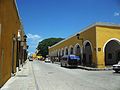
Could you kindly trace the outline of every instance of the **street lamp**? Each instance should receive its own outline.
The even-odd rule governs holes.
[[[26,42],[27,37],[28,36],[24,35],[24,42]]]
[[[82,41],[82,45],[83,43],[83,38],[80,38],[80,34],[78,34],[80,33],[76,34],[77,39]]]
[[[29,47],[29,45],[27,45],[27,50]]]
[[[23,41],[19,41],[21,42],[21,46],[24,46],[24,43],[28,42],[26,40],[27,36],[26,35],[22,36],[24,37],[24,40]],[[25,50],[27,47],[26,45],[26,48],[24,47]]]

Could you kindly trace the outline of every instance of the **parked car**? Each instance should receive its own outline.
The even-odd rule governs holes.
[[[66,55],[68,56],[63,56],[61,60],[60,59],[61,67],[65,66],[63,67],[77,67],[78,65],[78,60],[80,60],[80,59],[78,56],[74,55]]]
[[[46,63],[50,63],[52,61],[50,59],[46,58],[45,61]]]
[[[33,59],[30,55],[28,59],[30,60],[28,61],[33,61]]]
[[[118,64],[114,64],[113,66],[113,70],[116,72],[119,72],[120,70],[120,62],[119,60]]]

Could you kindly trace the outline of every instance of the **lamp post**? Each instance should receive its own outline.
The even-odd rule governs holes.
[[[80,38],[80,34],[78,34],[80,33],[76,34],[77,39],[82,41],[82,45],[83,43],[83,38]]]
[[[78,34],[80,33],[76,34],[77,39],[82,41],[82,45],[83,45],[84,39],[82,38],[80,38],[80,34]],[[80,49],[82,50],[81,55],[81,65],[83,65],[83,47]]]

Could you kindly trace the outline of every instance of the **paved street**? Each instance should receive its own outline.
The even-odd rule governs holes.
[[[38,88],[41,90],[120,90],[120,74],[113,73],[113,71],[89,71],[78,69],[72,69],[60,67],[58,64],[45,63],[43,62],[36,61],[32,63],[32,64],[34,71],[37,84]]]
[[[88,71],[77,68],[78,69],[72,68],[68,68],[60,67],[60,65],[56,64],[40,62],[41,61],[32,61],[34,62],[29,62],[23,70],[25,72],[21,72],[14,77],[14,79],[8,81],[6,85],[4,86],[3,86],[2,90],[120,90],[120,74],[114,73],[112,72],[114,71]],[[23,76],[24,74],[24,77],[21,77]],[[20,76],[21,74],[22,76]]]

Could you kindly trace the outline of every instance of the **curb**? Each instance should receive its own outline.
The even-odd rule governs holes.
[[[94,68],[82,66],[78,66],[78,68],[79,68],[90,71],[109,71],[114,69],[112,68]]]
[[[113,70],[112,66],[111,68],[95,68],[89,67],[78,65],[78,68],[90,71],[108,71]],[[54,62],[54,64],[56,64],[60,65],[60,62]]]

